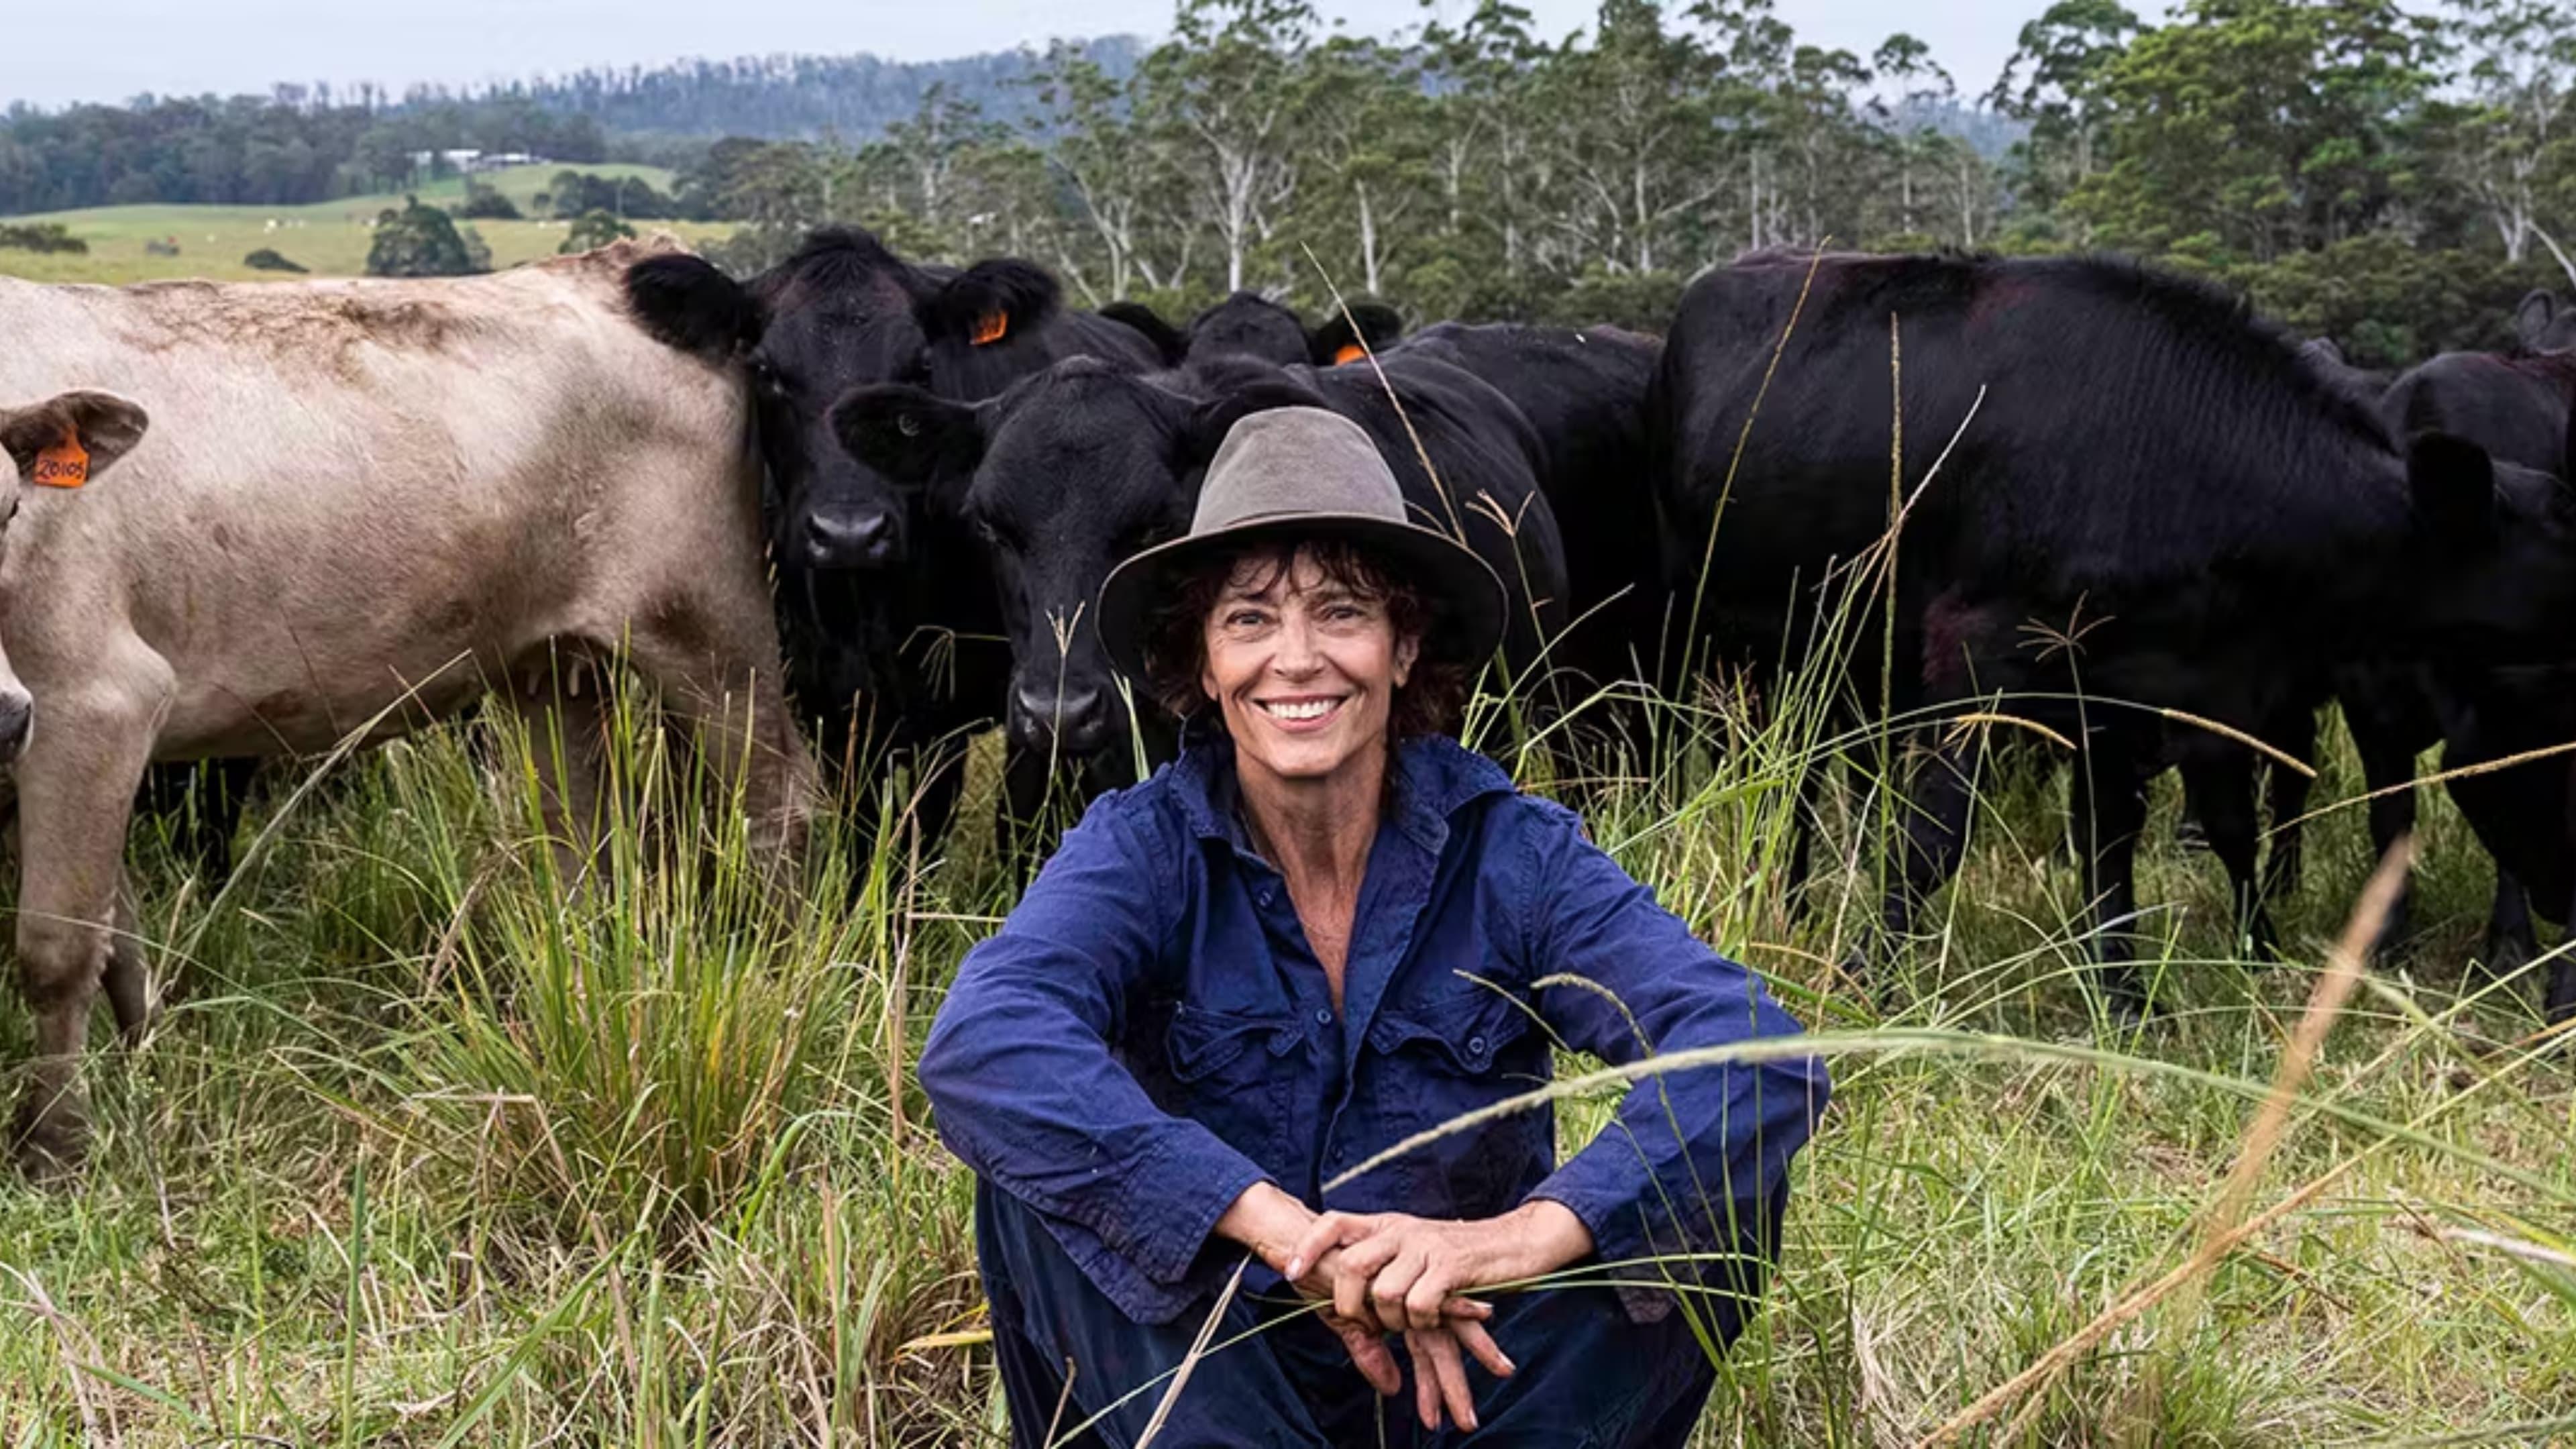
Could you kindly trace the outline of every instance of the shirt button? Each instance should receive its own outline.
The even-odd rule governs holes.
[[[1318,1024],[1329,1025],[1333,1020],[1333,1014],[1329,1007],[1317,1009],[1315,1016]]]
[[[1485,1053],[1487,1045],[1486,1038],[1480,1035],[1472,1037],[1467,1044],[1468,1053],[1472,1056],[1481,1056]]]

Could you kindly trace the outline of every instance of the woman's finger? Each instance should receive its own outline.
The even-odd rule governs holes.
[[[1368,1298],[1375,1317],[1390,1332],[1438,1329],[1438,1322],[1416,1325],[1410,1321],[1406,1305],[1408,1291],[1428,1266],[1426,1257],[1419,1249],[1407,1249],[1379,1271],[1370,1284]]]
[[[1414,1373],[1417,1415],[1425,1430],[1437,1432],[1442,1426],[1440,1407],[1441,1401],[1430,1353],[1425,1342],[1426,1335],[1407,1334],[1405,1340]]]
[[[1500,1378],[1510,1378],[1516,1371],[1516,1365],[1506,1356],[1483,1323],[1459,1318],[1449,1323],[1448,1330],[1457,1340],[1461,1347],[1489,1372]]]
[[[1328,1272],[1329,1289],[1335,1312],[1345,1318],[1378,1327],[1378,1320],[1369,1303],[1370,1286],[1385,1257],[1394,1250],[1392,1246],[1373,1239],[1352,1247],[1341,1249],[1326,1258],[1323,1266]]]
[[[1443,1327],[1445,1323],[1444,1307],[1456,1285],[1456,1276],[1450,1263],[1431,1258],[1404,1293],[1404,1308],[1407,1326],[1425,1330]]]
[[[1336,1318],[1330,1322],[1363,1378],[1383,1396],[1392,1397],[1400,1393],[1402,1388],[1402,1374],[1382,1335],[1372,1325]]]
[[[1282,1276],[1294,1284],[1329,1251],[1366,1235],[1366,1228],[1356,1216],[1329,1210],[1319,1216],[1292,1248],[1286,1264],[1281,1270]]]
[[[1459,1344],[1454,1336],[1445,1330],[1436,1330],[1423,1335],[1439,1382],[1440,1397],[1450,1419],[1471,1434],[1478,1427]]]

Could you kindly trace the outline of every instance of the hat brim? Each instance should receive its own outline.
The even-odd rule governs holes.
[[[1426,655],[1474,668],[1489,660],[1504,637],[1507,605],[1504,585],[1491,566],[1466,546],[1436,530],[1372,515],[1349,513],[1300,513],[1257,519],[1164,543],[1131,556],[1112,571],[1100,591],[1098,625],[1104,647],[1116,669],[1141,684],[1146,676],[1146,647],[1155,609],[1168,597],[1176,580],[1215,555],[1268,541],[1344,540],[1382,556],[1406,578],[1420,584],[1433,621],[1422,646]]]

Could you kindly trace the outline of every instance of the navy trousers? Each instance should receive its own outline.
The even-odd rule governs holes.
[[[1652,1324],[1633,1323],[1610,1287],[1580,1287],[1497,1296],[1490,1331],[1518,1370],[1506,1381],[1466,1364],[1481,1429],[1470,1437],[1452,1426],[1435,1435],[1419,1427],[1409,1364],[1404,1394],[1383,1400],[1353,1367],[1338,1337],[1291,1303],[1238,1293],[1211,1344],[1260,1328],[1259,1334],[1201,1358],[1156,1443],[1177,1446],[1293,1446],[1297,1449],[1445,1449],[1464,1444],[1585,1449],[1657,1449],[1684,1444],[1713,1386],[1716,1367],[1681,1307]],[[981,1181],[975,1202],[979,1257],[1016,1449],[1062,1444],[1094,1449],[1129,1449],[1138,1438],[1207,1316],[1204,1304],[1163,1325],[1139,1325],[1099,1292],[1052,1238],[1037,1213]],[[1760,1284],[1737,1281],[1744,1298],[1693,1295],[1700,1328],[1721,1345],[1731,1343]]]

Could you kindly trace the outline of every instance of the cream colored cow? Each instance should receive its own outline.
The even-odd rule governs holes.
[[[75,488],[35,486],[33,456],[21,458],[21,503],[0,559],[0,645],[35,703],[37,725],[17,768],[24,867],[17,935],[24,988],[37,1017],[37,1057],[15,1140],[21,1163],[40,1173],[77,1161],[87,1130],[78,1066],[90,1004],[102,980],[129,1027],[145,1010],[140,962],[117,922],[129,802],[149,761],[322,751],[379,714],[384,735],[457,711],[493,686],[570,657],[618,657],[652,680],[722,768],[748,763],[744,794],[764,850],[792,857],[812,808],[814,768],[788,715],[759,543],[759,470],[740,370],[660,346],[628,319],[619,283],[625,267],[656,248],[623,242],[597,253],[477,279],[70,287],[0,281],[0,398],[41,398],[76,387],[111,387],[151,415],[113,476]],[[598,738],[597,699],[544,688],[530,698],[575,745]],[[558,838],[588,819],[590,781],[577,765],[550,795]]]

